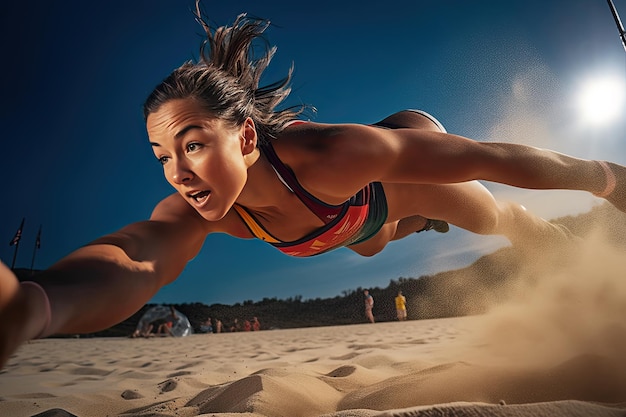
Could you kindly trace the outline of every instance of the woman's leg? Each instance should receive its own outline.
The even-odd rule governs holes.
[[[384,184],[389,210],[389,221],[406,219],[416,214],[430,218],[439,218],[459,227],[478,234],[491,235],[502,235],[508,238],[513,245],[523,247],[530,245],[539,245],[543,242],[566,242],[571,236],[567,230],[551,223],[527,211],[524,207],[517,203],[497,201],[483,185],[476,181],[456,184],[434,185]]]
[[[510,202],[498,202],[484,186],[476,181],[467,183],[444,185],[385,185],[385,191],[390,209],[389,217],[391,221],[398,220],[392,240],[400,239],[418,230],[424,218],[444,220],[457,226],[479,234],[498,234],[506,236],[513,244],[523,245],[541,236],[547,237],[563,236],[562,227],[550,223],[530,213],[521,205]],[[393,128],[406,127],[446,132],[444,126],[436,119],[427,113],[416,110],[405,110],[392,115],[379,122],[378,125]]]
[[[384,184],[389,213],[388,221],[376,235],[366,241],[348,247],[363,256],[371,256],[381,251],[389,241],[399,239],[409,235],[422,223],[424,218],[437,218],[474,233],[486,235],[502,235],[508,238],[514,246],[525,249],[540,249],[571,241],[571,234],[562,226],[553,224],[529,212],[519,204],[511,202],[500,202],[479,182],[473,181],[459,184],[434,185]]]
[[[464,183],[440,185],[416,184],[384,184],[385,193],[389,212],[388,221],[376,235],[366,241],[349,247],[363,256],[371,256],[382,250],[389,241],[400,239],[423,229],[429,219],[438,219],[475,233],[487,235],[502,235],[508,238],[515,246],[527,248],[532,247],[543,247],[542,243],[549,244],[568,241],[572,235],[562,226],[552,224],[532,214],[519,204],[511,202],[499,202],[478,180]],[[446,131],[434,117],[419,111],[405,110],[392,115],[375,124],[387,128],[413,128],[438,131]]]
[[[430,219],[417,215],[415,215],[410,217],[404,218],[398,221],[395,233],[391,240],[399,240],[411,234],[432,230],[442,233],[447,233],[449,230],[449,226],[446,221]]]

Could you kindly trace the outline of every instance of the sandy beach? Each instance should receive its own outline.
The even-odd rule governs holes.
[[[620,404],[626,402],[626,375],[623,364],[615,363],[608,354],[580,353],[570,357],[552,358],[519,355],[517,363],[496,345],[488,346],[475,335],[485,331],[484,323],[488,316],[329,327],[187,336],[183,338],[155,338],[49,339],[30,342],[22,348],[0,376],[0,416],[198,416],[388,416],[473,415],[514,416],[558,415],[567,416],[611,416],[626,415]]]
[[[515,284],[515,297],[483,314],[466,317],[217,334],[195,334],[185,337],[53,339],[36,340],[22,346],[0,373],[0,416],[14,417],[167,416],[273,417],[468,416],[626,416],[626,273],[623,250],[611,249],[589,238],[580,252],[567,259],[548,260],[549,268],[533,261]],[[408,299],[408,308],[416,308]]]

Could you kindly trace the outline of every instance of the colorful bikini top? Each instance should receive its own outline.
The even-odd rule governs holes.
[[[248,228],[255,237],[272,245],[285,254],[298,257],[307,257],[316,255],[342,246],[346,246],[369,238],[378,231],[386,219],[386,203],[383,193],[384,213],[381,220],[379,215],[375,223],[369,222],[371,208],[369,203],[374,200],[374,194],[379,194],[378,200],[382,191],[382,186],[378,183],[369,184],[341,205],[330,205],[320,200],[311,194],[300,185],[293,171],[280,160],[271,143],[260,145],[260,150],[267,158],[282,183],[292,192],[319,218],[324,222],[324,226],[304,237],[295,241],[287,242],[281,241],[273,236],[257,221],[249,210],[237,204],[233,206]]]

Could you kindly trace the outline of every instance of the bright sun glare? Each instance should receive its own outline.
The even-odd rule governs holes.
[[[596,125],[606,124],[612,121],[622,114],[624,107],[626,84],[619,78],[604,77],[591,79],[584,83],[580,92],[578,99],[578,103],[583,119],[588,123]]]

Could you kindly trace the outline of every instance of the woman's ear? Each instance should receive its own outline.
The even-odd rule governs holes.
[[[241,132],[241,147],[243,155],[247,155],[251,153],[256,149],[258,140],[256,129],[252,118],[248,117],[244,123]]]

